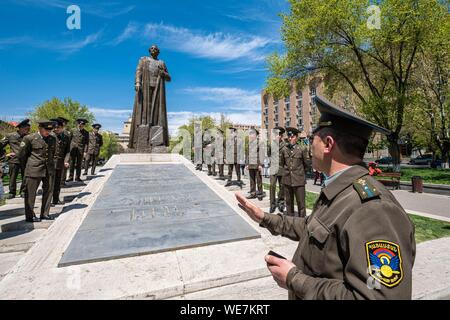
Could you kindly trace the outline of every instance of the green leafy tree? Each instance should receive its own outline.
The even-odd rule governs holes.
[[[33,111],[28,115],[32,121],[33,129],[36,130],[36,121],[43,119],[48,119],[60,117],[63,117],[69,120],[67,127],[69,131],[76,126],[75,120],[79,118],[83,118],[87,120],[91,126],[95,120],[94,113],[90,112],[87,106],[83,105],[76,101],[74,101],[70,98],[65,98],[63,101],[55,97],[37,106],[34,111]]]
[[[400,160],[400,149],[398,144],[405,118],[405,113],[410,112],[417,93],[412,80],[413,74],[416,70],[420,49],[432,50],[436,43],[431,40],[449,19],[447,6],[437,0],[389,0],[379,1],[379,27],[369,22],[377,18],[376,12],[368,10],[370,3],[366,0],[289,0],[291,7],[290,13],[282,16],[283,20],[282,35],[287,51],[285,56],[272,56],[269,60],[270,75],[268,81],[267,92],[278,95],[286,89],[286,81],[302,81],[314,74],[320,74],[326,81],[328,95],[332,96],[343,89],[352,92],[352,100],[356,105],[357,111],[376,123],[391,130],[392,134],[388,138],[389,150],[398,171]]]
[[[118,154],[124,151],[122,146],[119,143],[116,134],[115,134],[111,132],[102,132],[103,142],[103,144],[100,151],[100,158],[106,159],[106,160],[110,159],[113,155]]]

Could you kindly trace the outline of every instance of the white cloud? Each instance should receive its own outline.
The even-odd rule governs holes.
[[[222,109],[229,110],[235,110],[256,111],[260,110],[261,101],[260,92],[244,90],[239,88],[225,87],[194,87],[184,89],[183,91],[190,94],[195,94],[199,100],[213,102],[214,104]]]
[[[74,41],[65,41],[43,40],[29,37],[25,36],[21,37],[0,39],[0,48],[4,47],[20,45],[24,45],[35,48],[46,49],[59,52],[66,54],[71,54],[76,52],[88,46],[97,42],[100,38],[102,34],[102,29],[96,33],[91,34],[80,40]]]
[[[120,35],[109,43],[114,46],[118,45],[123,42],[131,38],[138,30],[138,26],[136,23],[130,22]]]
[[[163,23],[158,24],[150,23],[145,26],[144,31],[144,35],[147,39],[151,38],[163,44],[160,45],[172,50],[187,53],[197,57],[230,61],[244,58],[253,61],[262,61],[266,58],[263,52],[272,41],[270,39],[258,36],[244,35],[232,35],[219,32],[213,33],[208,33],[196,32],[185,28],[181,28],[163,24]]]

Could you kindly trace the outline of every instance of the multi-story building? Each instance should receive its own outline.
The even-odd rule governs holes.
[[[246,131],[250,129],[255,129],[259,131],[260,131],[261,127],[262,126],[256,125],[239,124],[233,124],[233,127],[237,129],[237,130],[241,130]]]
[[[128,145],[130,136],[131,124],[132,120],[130,117],[128,120],[124,122],[122,132],[119,136],[118,134],[118,141],[119,143],[125,150],[128,149]]]
[[[316,94],[322,94],[324,90],[324,86],[322,77],[316,76],[310,79],[305,86],[299,88],[296,84],[292,84],[290,96],[278,99],[274,99],[272,95],[268,94],[264,91],[262,93],[262,129],[271,130],[276,126],[289,127],[296,127],[302,132],[301,136],[307,136],[312,132],[314,125],[320,115],[313,101]]]

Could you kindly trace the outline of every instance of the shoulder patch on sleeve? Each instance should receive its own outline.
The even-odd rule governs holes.
[[[371,276],[385,286],[389,288],[395,287],[402,281],[403,277],[402,260],[400,251],[400,247],[398,244],[384,240],[376,240],[374,241],[366,242],[365,247],[368,266],[368,271]]]
[[[20,144],[20,147],[24,147],[26,144],[23,140]]]
[[[357,192],[362,200],[366,200],[378,197],[381,193],[378,190],[367,178],[368,177],[363,177],[354,181],[353,184],[354,187]]]

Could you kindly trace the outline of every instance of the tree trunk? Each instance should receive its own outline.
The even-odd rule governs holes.
[[[393,137],[389,137],[388,140],[388,149],[393,161],[393,171],[396,172],[400,172],[400,146],[399,146],[397,138],[395,134]]]

